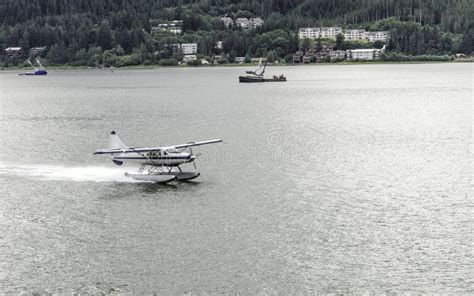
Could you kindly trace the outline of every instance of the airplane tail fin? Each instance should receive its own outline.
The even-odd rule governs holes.
[[[116,131],[112,131],[110,135],[110,141],[109,148],[111,149],[115,149],[128,148],[120,139],[115,132]]]

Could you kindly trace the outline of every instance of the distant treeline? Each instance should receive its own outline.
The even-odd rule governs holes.
[[[472,54],[474,47],[474,0],[331,0],[202,0],[198,1],[184,0],[103,0],[99,1],[81,0],[2,0],[0,4],[0,51],[8,47],[19,46],[26,52],[32,47],[47,46],[47,52],[43,54],[51,64],[95,65],[102,64],[116,66],[159,63],[168,64],[181,58],[180,53],[174,52],[171,44],[187,42],[198,42],[198,52],[201,57],[221,55],[230,62],[237,56],[270,56],[275,59],[288,59],[304,43],[296,37],[298,27],[339,25],[349,28],[365,28],[371,30],[389,30],[391,38],[387,46],[389,51],[407,55],[451,55],[458,52]],[[261,28],[247,30],[234,27],[226,28],[219,18],[225,15],[235,18],[260,16],[266,21]],[[178,35],[166,31],[152,33],[153,20],[176,20],[183,20],[183,33]],[[216,46],[217,41],[223,41],[221,49]],[[351,44],[345,41],[344,46],[351,49]]]

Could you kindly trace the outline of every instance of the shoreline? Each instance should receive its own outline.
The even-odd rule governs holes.
[[[375,61],[347,61],[335,62],[313,63],[302,63],[294,64],[290,63],[268,64],[267,67],[305,67],[329,65],[337,66],[346,65],[366,65],[389,64],[429,64],[452,63],[474,63],[474,58],[469,59],[459,59],[451,61],[383,61],[379,60]],[[165,69],[170,68],[211,68],[234,67],[253,67],[258,64],[252,63],[244,63],[242,64],[227,64],[205,65],[194,66],[190,65],[162,66],[157,64],[149,65],[141,65],[118,67],[94,67],[82,66],[60,65],[55,65],[47,66],[46,69],[59,70],[76,70],[80,69],[101,70],[108,70],[115,69],[113,70],[126,69],[157,69],[161,68]],[[11,66],[9,67],[0,68],[0,71],[17,70],[31,70],[31,67],[23,66]]]

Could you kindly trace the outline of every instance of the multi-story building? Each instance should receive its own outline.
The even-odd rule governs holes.
[[[20,47],[9,47],[4,50],[4,55],[9,58],[17,58],[21,57],[22,53],[22,48]]]
[[[183,58],[183,62],[186,63],[193,61],[197,60],[196,59],[196,55],[185,55]]]
[[[320,28],[311,28],[307,27],[309,28],[300,28],[299,31],[299,38],[302,39],[308,38],[309,39],[316,39],[320,37]]]
[[[232,24],[234,23],[232,18],[225,16],[220,19],[224,24],[225,27],[227,28],[234,25]]]
[[[321,38],[330,38],[335,39],[338,34],[342,33],[342,28],[340,27],[323,27],[321,28],[321,32],[320,34]]]
[[[375,49],[353,49],[351,50],[347,50],[346,55],[347,55],[347,59],[352,60],[373,60],[378,58],[379,54],[379,50]]]
[[[235,24],[236,22],[236,26],[243,28],[256,28],[262,26],[264,22],[260,17],[255,17],[257,18],[249,18],[251,19],[243,18],[237,18]]]
[[[153,33],[159,31],[168,31],[175,34],[179,34],[182,32],[183,22],[182,20],[164,21],[151,20],[150,23],[158,24],[151,27],[151,32]]]
[[[180,45],[181,51],[181,53],[184,55],[192,55],[197,53],[197,43],[183,43]]]
[[[346,55],[346,51],[340,50],[333,50],[335,51],[330,51],[330,59],[331,61],[336,60],[344,60]]]
[[[345,31],[344,36],[346,40],[359,40],[364,39],[367,37],[365,29],[349,29]]]
[[[172,28],[168,28],[167,30],[172,33],[177,34],[178,34],[182,33],[182,29],[179,27],[170,27]]]
[[[47,48],[45,47],[47,46],[42,46],[44,47],[34,47],[30,49],[30,55],[32,56],[39,55],[45,53]]]
[[[384,41],[385,42],[388,40],[389,36],[389,32],[385,31],[379,31],[375,32],[367,32],[367,38],[368,38],[370,42],[380,41]]]
[[[293,56],[292,58],[293,64],[296,63],[300,63],[302,62],[302,58],[304,54],[303,51],[297,51]]]
[[[249,26],[253,26],[251,27],[256,28],[262,26],[264,22],[260,17],[255,17],[257,18],[250,18],[249,21]]]
[[[364,29],[347,29],[344,33],[341,27],[330,27],[312,28],[306,27],[308,28],[300,28],[298,34],[300,39],[310,38],[309,39],[327,38],[336,39],[337,35],[343,33],[346,40],[359,40],[368,39],[371,43],[379,40],[386,42],[389,37],[389,32],[385,31],[379,31],[369,32]]]
[[[373,49],[375,48],[369,49],[355,49],[347,50],[346,53],[346,58],[349,60],[375,60],[380,58],[380,54],[384,52],[385,50],[385,46],[383,46],[382,49]]]
[[[248,28],[249,26],[249,20],[246,18],[237,18],[236,21],[236,25],[239,27],[244,28]]]

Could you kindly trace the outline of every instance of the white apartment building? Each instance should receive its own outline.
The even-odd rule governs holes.
[[[224,24],[224,25],[227,29],[229,26],[233,26],[233,22],[232,18],[225,16],[226,17],[222,17],[221,20]]]
[[[246,18],[237,18],[236,21],[236,25],[239,27],[244,28],[248,28],[249,26],[249,20]]]
[[[311,39],[324,38],[328,38],[335,39],[339,33],[343,33],[342,27],[330,27],[312,28],[306,27],[308,28],[300,28],[298,34],[300,39],[304,39],[307,38]],[[379,31],[369,32],[364,29],[349,29],[344,31],[344,36],[346,40],[360,40],[367,39],[371,42],[377,41],[379,40],[384,42],[388,41],[389,35],[389,31]]]
[[[365,39],[367,36],[366,32],[367,33],[365,29],[347,29],[344,34],[345,40],[358,40]]]
[[[338,34],[342,33],[342,28],[340,27],[323,27],[322,26],[320,36],[321,34],[321,38],[331,38],[335,39]]]
[[[250,18],[249,21],[249,26],[253,26],[251,27],[256,28],[262,26],[264,22],[263,19],[262,19],[258,17],[254,18]]]
[[[389,32],[387,31],[379,31],[375,32],[367,32],[367,38],[368,38],[370,42],[380,41],[384,41],[385,42],[388,40],[389,36]]]
[[[385,50],[385,46],[383,46],[382,49],[357,49],[347,50],[346,52],[346,56],[348,60],[375,60],[380,58],[380,54],[384,52]]]
[[[378,49],[355,49],[351,50],[347,50],[346,55],[348,60],[374,60],[378,58],[380,53]]]
[[[330,59],[333,60],[344,60],[346,56],[346,51],[340,50],[335,50],[330,52]]]
[[[311,28],[307,27],[309,28],[300,28],[299,31],[299,38],[302,39],[307,38],[311,39],[324,38],[331,38],[335,39],[338,34],[343,32],[341,27],[321,27]]]
[[[172,28],[168,28],[167,30],[172,33],[177,34],[178,34],[182,33],[182,29],[179,27],[170,27]]]
[[[185,55],[183,58],[183,62],[186,63],[193,61],[197,60],[196,59],[196,55]]]
[[[180,47],[181,47],[181,53],[184,55],[192,55],[197,53],[197,43],[182,43]]]
[[[236,21],[236,26],[243,28],[256,28],[262,26],[264,22],[262,18],[257,17],[255,18],[249,18],[251,19],[243,18],[237,18]]]
[[[151,28],[151,32],[154,33],[158,31],[167,31],[175,34],[179,34],[182,33],[183,20],[174,20],[172,21],[163,21],[158,24],[159,25],[153,26]]]
[[[300,28],[299,31],[299,38],[302,39],[308,38],[309,39],[316,39],[320,37],[320,28],[311,28],[307,27],[309,28]]]

